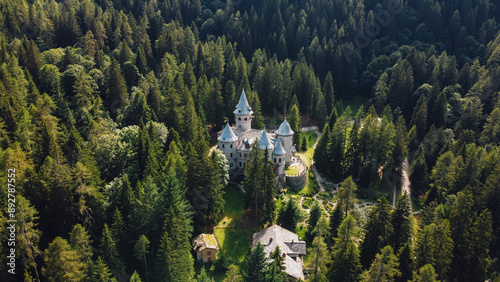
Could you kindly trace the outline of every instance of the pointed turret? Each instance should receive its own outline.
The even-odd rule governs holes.
[[[266,131],[264,130],[263,130],[259,140],[260,147],[262,150],[266,150],[266,149],[270,151],[271,152],[273,151],[274,147],[271,142],[271,141],[268,136]]]
[[[283,147],[279,138],[278,140],[277,138],[275,148],[273,152],[273,155],[280,156],[282,156],[286,154],[286,152]]]
[[[286,117],[285,120],[280,124],[279,128],[276,132],[278,135],[283,136],[290,136],[294,134],[294,132],[291,128],[289,124],[286,120]]]
[[[235,108],[234,114],[239,115],[249,115],[253,114],[253,112],[249,104],[244,90],[243,89],[238,103]]]
[[[236,125],[236,129],[241,131],[243,132],[247,131],[251,129],[251,124],[253,111],[249,105],[248,101],[245,94],[244,90],[243,89],[238,103],[235,108],[236,108],[234,112],[235,116]]]
[[[219,137],[218,140],[224,142],[235,142],[239,139],[238,138],[234,133],[229,124],[228,122],[222,133]]]

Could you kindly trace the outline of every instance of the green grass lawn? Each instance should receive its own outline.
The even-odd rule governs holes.
[[[301,167],[303,166],[294,165],[292,166],[287,167],[286,172],[287,175],[296,175],[300,173],[300,167]]]
[[[223,258],[228,265],[232,263],[240,267],[251,248],[253,234],[259,230],[252,228],[233,227],[225,228],[219,228],[215,227],[214,232],[220,247],[218,256]],[[245,215],[244,202],[244,195],[238,187],[234,185],[228,185],[224,196],[225,204],[224,217],[219,221],[218,226],[233,226],[240,222],[241,218]]]

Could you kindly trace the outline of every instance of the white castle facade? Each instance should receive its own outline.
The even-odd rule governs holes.
[[[286,120],[282,123],[277,131],[273,133],[269,133],[265,130],[252,129],[251,126],[253,112],[247,100],[244,90],[243,90],[238,103],[234,112],[236,124],[234,128],[227,124],[218,138],[218,147],[225,155],[228,161],[230,170],[243,169],[250,150],[254,142],[259,142],[259,146],[263,150],[267,149],[269,153],[269,157],[275,164],[275,172],[277,176],[284,176],[285,172],[284,168],[292,162],[293,140],[293,132]]]

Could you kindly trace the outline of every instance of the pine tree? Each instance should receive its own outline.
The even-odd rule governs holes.
[[[390,238],[392,235],[393,229],[390,216],[391,208],[386,197],[381,197],[377,202],[376,206],[372,208],[368,217],[368,220],[364,228],[365,232],[364,240],[361,246],[361,263],[367,268],[371,263],[376,254],[381,250],[383,246],[387,246],[390,242]]]
[[[117,281],[112,275],[108,267],[104,261],[100,255],[92,267],[89,267],[89,272],[90,272],[88,277],[90,282],[91,281],[113,282]]]
[[[248,156],[248,158],[245,164],[245,179],[243,182],[243,186],[245,189],[245,202],[247,206],[255,205],[255,212],[257,215],[259,208],[259,201],[261,188],[259,184],[259,178],[262,174],[262,158],[263,160],[262,151],[259,147],[258,142],[254,142]]]
[[[290,110],[290,112],[288,116],[288,122],[290,125],[290,127],[295,134],[294,133],[293,140],[294,144],[300,144],[301,133],[300,128],[301,120],[299,110],[297,106],[298,105],[293,105]]]
[[[135,272],[131,275],[129,282],[140,282],[142,281],[139,274],[138,275],[137,271],[133,271]]]
[[[149,252],[149,245],[150,243],[147,237],[143,235],[140,236],[138,240],[134,246],[134,256],[139,260],[140,260],[144,261],[144,265],[146,273],[146,277],[148,276],[148,272],[146,256]]]
[[[355,207],[357,203],[357,199],[355,195],[357,188],[355,183],[353,182],[352,177],[349,177],[341,183],[337,193],[336,192],[337,201],[337,205],[341,211],[343,217],[344,217],[355,212]]]
[[[92,247],[91,245],[92,241],[90,238],[90,236],[82,225],[76,224],[70,234],[70,238],[69,243],[72,249],[75,250],[80,260],[85,263],[89,263],[91,261],[93,253]]]
[[[249,282],[252,281],[265,281],[266,271],[267,271],[268,263],[266,262],[267,258],[265,256],[264,249],[259,241],[256,246],[252,251],[247,260],[246,265],[246,270],[243,276],[245,280]]]
[[[352,215],[349,214],[342,222],[338,229],[338,236],[335,240],[335,244],[332,250],[332,263],[329,276],[330,281],[358,281],[361,271],[360,256],[358,248],[359,230],[356,226],[356,223]]]
[[[492,221],[491,212],[486,208],[479,216],[472,226],[470,233],[468,249],[466,255],[467,266],[465,279],[469,281],[482,281],[486,279],[487,270],[490,263],[489,252],[489,246],[492,239]]]
[[[333,78],[331,72],[328,72],[326,76],[323,88],[323,91],[325,99],[326,109],[327,113],[330,113],[332,110],[334,101],[335,101],[334,97]]]
[[[115,60],[113,60],[108,70],[108,78],[106,86],[106,103],[109,108],[111,114],[115,117],[122,111],[125,109],[129,102],[126,83],[121,71],[119,63]]]
[[[300,222],[301,217],[302,217],[300,208],[299,208],[297,203],[295,199],[290,197],[283,205],[280,210],[278,215],[277,222],[280,226],[293,232],[294,232],[298,222]]]
[[[414,254],[413,249],[410,244],[410,242],[408,242],[400,248],[398,256],[399,258],[399,268],[401,275],[395,280],[398,281],[404,282],[408,281],[411,281],[413,276],[413,272],[415,268],[414,264]]]
[[[190,235],[186,220],[178,216],[182,212],[176,204],[168,208],[165,218],[164,233],[161,240],[155,263],[156,277],[156,281],[188,281],[194,278],[194,261],[191,255],[191,246],[189,241]]]
[[[399,265],[397,256],[394,254],[391,246],[387,246],[382,249],[380,253],[376,254],[375,258],[372,263],[369,269],[362,273],[361,277],[361,281],[393,281],[401,274],[398,268]]]
[[[17,256],[22,259],[21,261],[25,271],[30,275],[34,275],[38,279],[40,278],[37,269],[36,258],[42,254],[38,245],[41,235],[41,231],[37,229],[38,211],[32,206],[31,206],[29,201],[19,194],[16,197],[16,206],[17,234],[15,243],[16,245]]]
[[[270,259],[273,259],[273,262],[279,271],[282,272],[285,270],[284,259],[284,258],[282,255],[281,248],[280,250],[279,245],[276,245],[275,249],[270,254]]]
[[[70,246],[66,240],[60,237],[56,237],[49,245],[49,246],[45,251],[45,266],[42,270],[42,273],[45,278],[50,281],[84,281],[85,277],[84,269],[85,265],[78,260],[78,255]]]
[[[311,278],[315,281],[327,281],[328,268],[327,266],[330,262],[328,249],[324,239],[329,236],[328,229],[328,222],[325,216],[321,216],[318,220],[316,226],[313,231],[314,238],[312,241],[312,245],[309,251],[309,253],[314,255],[313,260],[311,260],[308,266],[312,269],[312,274]]]
[[[404,194],[403,196],[399,198],[395,208],[391,216],[391,223],[393,227],[393,232],[391,237],[389,241],[394,249],[397,250],[409,243],[413,235],[413,220],[408,195]]]
[[[110,230],[107,224],[105,224],[100,242],[101,242],[100,246],[100,250],[103,260],[110,268],[119,272],[123,269],[124,265],[119,255],[116,242],[116,239]]]
[[[241,276],[237,267],[233,264],[231,264],[226,272],[226,275],[223,281],[224,282],[242,282],[244,281],[242,276]]]
[[[412,281],[415,282],[437,282],[437,275],[435,272],[434,268],[429,264],[423,266],[417,271],[413,274],[414,278]]]
[[[275,207],[276,183],[276,178],[274,172],[274,163],[270,160],[268,156],[269,154],[268,150],[266,150],[262,159],[263,162],[262,167],[262,174],[260,178],[260,187],[262,196],[262,205],[261,203],[263,217],[263,221],[268,222],[273,222],[276,206]]]

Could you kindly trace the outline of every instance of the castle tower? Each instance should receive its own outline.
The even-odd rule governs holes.
[[[235,108],[236,108],[234,112],[235,115],[236,127],[237,130],[241,130],[242,133],[251,129],[251,125],[252,117],[253,112],[247,100],[244,90],[243,89],[238,103]]]
[[[260,149],[262,150],[266,150],[267,149],[270,155],[273,151],[274,149],[274,147],[265,129],[262,131],[262,133],[259,140]],[[270,157],[272,156],[268,156]]]
[[[285,160],[286,151],[284,150],[280,140],[279,137],[276,141],[275,148],[272,154],[272,156],[274,163],[278,166],[277,175],[281,175],[284,174],[284,170]]]
[[[238,138],[234,133],[230,126],[228,122],[220,136],[219,135],[218,142],[218,147],[225,155],[228,161],[229,169],[231,169],[236,168],[235,164],[236,154],[236,150]]]
[[[289,165],[292,159],[293,134],[294,134],[289,124],[285,119],[276,132],[277,135],[279,140],[283,143],[284,150],[286,151],[285,157],[285,165]]]

